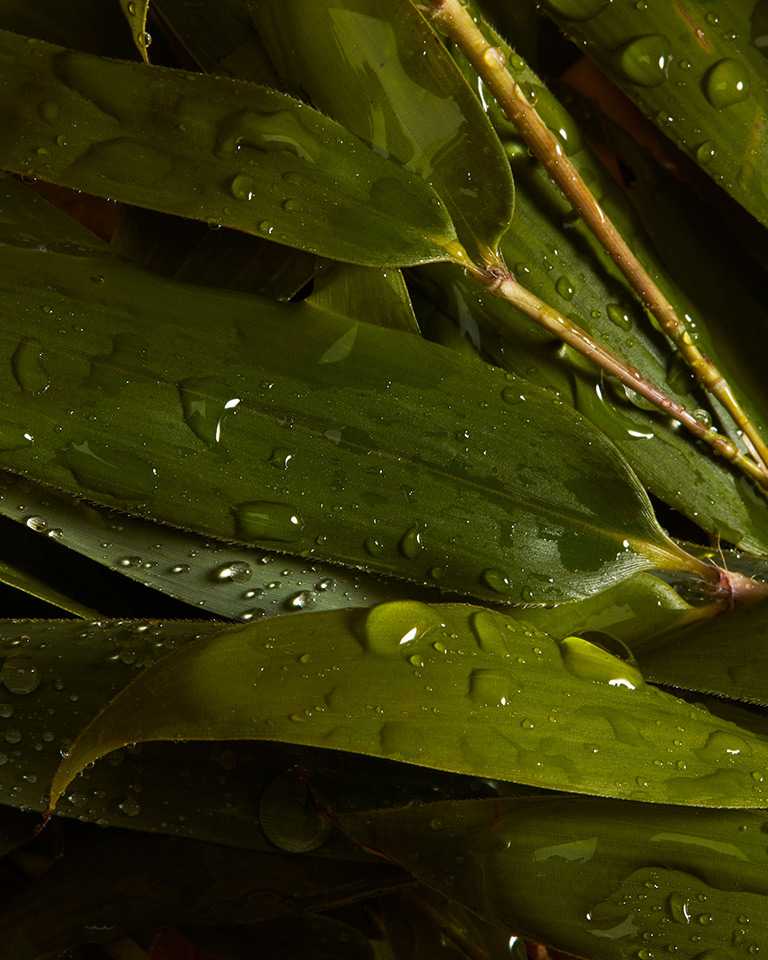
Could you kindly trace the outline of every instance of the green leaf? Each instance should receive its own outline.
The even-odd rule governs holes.
[[[740,813],[683,809],[595,799],[537,797],[429,804],[344,818],[344,825],[366,845],[408,868],[418,879],[471,908],[487,920],[507,924],[515,930],[575,955],[604,960],[673,954],[683,960],[705,957],[732,957],[764,944],[768,935],[768,859],[764,839],[768,822],[764,812]]]
[[[315,0],[310,5],[302,0],[269,0],[250,4],[252,12],[281,81],[290,89],[309,97],[311,102],[386,156],[392,156],[432,185],[451,213],[460,240],[476,257],[491,259],[512,217],[514,192],[510,169],[500,144],[477,99],[462,78],[445,47],[409,0]]]
[[[147,31],[147,19],[151,0],[120,0],[120,4],[132,33],[133,40],[136,47],[145,63],[149,63],[148,48],[151,42],[151,37]]]
[[[638,654],[642,667],[649,677],[663,684],[768,706],[768,604],[761,603],[742,608],[700,624],[695,624],[667,635],[661,642],[648,649],[641,648]]]
[[[291,98],[270,89],[238,81],[97,58],[1,32],[0,51],[4,65],[0,102],[9,131],[0,148],[0,167],[102,196],[196,219],[219,223],[330,257],[370,265],[401,265],[462,256],[448,215],[429,185],[394,162],[375,154],[337,124]]]
[[[363,319],[368,323],[419,335],[419,327],[402,273],[398,270],[360,267],[347,264],[330,265],[315,278],[313,291],[306,302],[322,310],[355,320]]]
[[[478,340],[499,364],[534,382],[558,390],[619,447],[648,490],[710,533],[753,550],[768,551],[768,518],[763,497],[731,468],[707,455],[670,420],[609,378],[598,377],[596,369],[502,300],[483,294],[456,269],[430,267],[431,296]],[[481,86],[482,96],[516,170],[517,200],[514,228],[506,233],[501,247],[505,260],[530,290],[567,313],[596,338],[691,410],[699,410],[702,418],[712,417],[703,396],[695,390],[690,374],[655,328],[623,278],[539,164],[532,163],[516,129],[501,114],[490,93]],[[764,420],[758,404],[748,401],[756,377],[744,378],[737,350],[746,336],[731,318],[735,302],[749,319],[764,311],[743,292],[729,296],[743,282],[723,280],[728,296],[702,294],[702,242],[675,227],[675,238],[657,251],[625,194],[615,185],[587,146],[587,134],[528,66],[496,34],[489,38],[507,52],[512,71],[600,202],[678,312],[690,318],[692,333],[726,373],[758,423]],[[657,191],[651,188],[642,205],[663,211],[669,204],[656,202]],[[694,250],[692,269],[681,271],[676,264],[689,259],[683,248]],[[679,210],[677,220],[687,226],[688,218]],[[457,55],[468,76],[475,77],[466,63]],[[715,278],[723,271],[710,265]],[[731,326],[740,331],[731,338]]]
[[[78,735],[56,773],[51,789],[51,807],[85,766],[126,744],[157,740],[268,739],[397,759],[423,766],[577,792],[706,806],[764,806],[768,787],[755,775],[768,761],[768,743],[751,733],[646,685],[636,669],[577,637],[558,643],[539,631],[486,609],[455,605],[433,606],[408,601],[381,605],[363,615],[354,611],[325,612],[224,630],[184,646],[147,669],[109,703]]]
[[[639,8],[592,0],[546,0],[543,7],[572,39],[587,47],[600,66],[667,136],[760,221],[768,224],[768,200],[764,176],[768,147],[766,72],[761,56],[750,40],[750,5],[737,0],[720,0],[714,9],[712,4],[651,3]]]
[[[6,473],[0,473],[0,514],[19,523],[124,576],[202,611],[244,621],[310,610],[322,610],[369,606],[385,600],[412,598],[436,599],[436,592],[314,561],[308,562],[255,549],[212,543],[200,536],[89,505]],[[97,614],[33,575],[29,570],[0,565],[0,580],[80,616],[93,617]]]
[[[659,566],[713,577],[712,566],[689,557],[660,530],[641,486],[614,448],[579,416],[544,392],[526,387],[526,402],[518,402],[520,387],[492,368],[468,367],[460,356],[405,333],[351,321],[308,304],[288,305],[164,281],[118,260],[9,246],[0,248],[1,349],[11,362],[0,368],[1,466],[89,500],[203,534],[438,585],[443,589],[512,602],[555,603],[590,595],[643,569]]]

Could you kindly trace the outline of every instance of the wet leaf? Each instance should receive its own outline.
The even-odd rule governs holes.
[[[447,212],[425,181],[371,151],[339,125],[282,93],[244,82],[97,58],[2,32],[0,50],[6,67],[0,88],[0,103],[9,133],[0,152],[0,167],[112,199],[231,227],[334,258],[372,265],[403,265],[457,256],[454,230]]]
[[[394,575],[449,590],[511,602],[554,603],[590,595],[641,570],[657,566],[711,575],[711,567],[684,554],[658,527],[641,486],[614,449],[590,425],[546,393],[529,387],[519,403],[519,387],[492,368],[473,368],[470,380],[463,358],[411,335],[351,320],[307,304],[291,305],[167,282],[112,258],[83,256],[8,245],[0,250],[0,307],[5,314],[0,346],[10,361],[0,372],[1,465],[77,496],[206,535]],[[72,408],[89,412],[82,418],[67,414]]]
[[[89,609],[55,588],[45,580],[12,563],[0,560],[0,583],[21,591],[31,596],[44,601],[53,607],[76,616],[92,618],[96,615],[96,611]]]
[[[443,44],[409,0],[317,0],[308,6],[303,0],[251,3],[253,15],[280,79],[288,88],[307,96],[317,108],[330,115],[385,156],[392,156],[432,185],[451,213],[460,240],[473,254],[490,259],[512,217],[514,194],[511,174],[503,150],[472,91],[466,85]]]
[[[251,548],[211,543],[203,537],[97,507],[64,496],[10,474],[0,473],[0,514],[128,578],[200,610],[243,621],[310,610],[336,609],[348,606],[369,606],[385,600],[410,598],[436,599],[438,593],[331,565],[304,561]],[[25,570],[13,570],[0,563],[0,580],[81,616],[95,617],[95,612],[66,597]]]
[[[381,605],[368,612],[339,611],[226,629],[183,647],[150,667],[108,704],[78,735],[56,773],[51,790],[52,806],[86,765],[127,744],[156,740],[267,739],[397,759],[422,766],[576,792],[708,806],[764,806],[768,787],[756,776],[768,757],[768,745],[761,738],[646,685],[636,668],[582,639],[557,640],[486,609],[455,605],[432,606],[408,601]]]
[[[133,40],[136,47],[145,63],[149,63],[149,56],[148,49],[152,39],[147,30],[147,19],[151,0],[119,0],[132,34]]]
[[[658,643],[638,653],[645,672],[656,681],[668,685],[768,706],[768,605],[761,603],[728,613],[702,624],[693,625],[671,633]]]
[[[768,550],[768,517],[762,496],[726,465],[705,454],[677,425],[611,379],[599,376],[591,364],[543,332],[507,303],[477,291],[460,271],[438,266],[427,271],[434,282],[429,294],[503,366],[536,383],[559,391],[619,447],[648,490],[710,533],[754,551]],[[544,171],[531,160],[514,126],[502,116],[490,92],[481,85],[482,98],[516,170],[517,201],[514,227],[505,236],[501,248],[507,264],[530,290],[560,309],[684,405],[710,421],[714,414],[663,336],[655,328],[624,279]],[[488,35],[507,52],[509,67],[600,202],[678,312],[689,320],[692,334],[725,372],[759,424],[763,420],[759,404],[748,396],[760,396],[759,376],[743,377],[744,358],[738,359],[738,348],[746,336],[731,319],[735,302],[750,320],[764,311],[743,289],[743,282],[725,280],[726,294],[704,291],[701,270],[704,242],[675,226],[658,251],[652,243],[663,235],[661,229],[648,236],[642,220],[669,221],[666,211],[674,203],[674,223],[690,220],[672,195],[669,204],[657,202],[658,184],[650,182],[640,204],[657,212],[640,217],[588,147],[588,134],[529,67],[496,35]],[[458,54],[469,79],[475,75]],[[716,277],[721,272],[714,264],[708,268]]]
[[[570,37],[587,46],[592,57],[666,135],[761,222],[768,223],[768,202],[764,175],[768,136],[764,120],[768,107],[764,65],[760,53],[750,41],[750,6],[738,0],[721,0],[716,5],[696,3],[670,3],[620,6],[599,0],[546,0],[543,7]]]
[[[365,843],[412,871],[419,880],[463,903],[486,918],[573,954],[606,960],[672,953],[682,959],[738,955],[723,945],[746,951],[765,942],[768,931],[768,885],[766,881],[765,814],[680,809],[594,799],[540,797],[432,804],[345,818],[345,825]]]

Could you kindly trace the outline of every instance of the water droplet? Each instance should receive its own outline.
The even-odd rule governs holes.
[[[509,405],[516,405],[526,401],[525,395],[521,393],[520,389],[509,387],[503,389],[501,395],[503,402]]]
[[[666,37],[659,33],[635,38],[620,51],[619,58],[619,66],[626,77],[633,83],[647,87],[653,87],[659,85],[665,81],[670,60],[670,44]]]
[[[213,571],[211,576],[214,581],[225,583],[243,583],[248,581],[251,577],[253,572],[251,567],[246,561],[234,561],[222,564]]]
[[[571,20],[582,21],[590,19],[598,14],[610,4],[613,0],[545,0],[545,6],[553,12]]]
[[[749,96],[750,88],[749,76],[744,66],[736,60],[729,58],[725,58],[716,63],[707,73],[703,82],[705,95],[713,107],[717,109],[723,109],[744,100]]]
[[[558,293],[562,298],[568,301],[572,301],[575,291],[575,287],[571,280],[567,276],[562,276],[557,281],[555,286]]]
[[[27,447],[35,441],[33,435],[16,424],[6,420],[0,419],[0,451],[8,451]]]
[[[35,532],[42,533],[46,532],[48,525],[47,521],[43,518],[38,516],[30,516],[25,522],[27,527]]]
[[[510,582],[507,576],[501,571],[495,568],[490,568],[483,571],[481,577],[482,581],[491,589],[498,593],[508,593],[510,589]]]
[[[252,200],[257,189],[257,185],[253,178],[245,174],[240,173],[233,178],[230,185],[230,192],[235,199],[246,201]]]
[[[10,693],[21,695],[25,695],[33,692],[40,686],[41,678],[38,668],[31,658],[22,656],[6,658],[0,673],[0,679]]]
[[[399,543],[399,548],[401,552],[406,558],[413,559],[420,553],[423,548],[421,531],[416,527],[411,527],[404,534]]]
[[[724,759],[745,756],[751,754],[751,749],[741,737],[726,731],[715,731],[709,735],[705,745],[695,751],[703,758],[720,764]]]
[[[307,785],[296,776],[289,774],[281,774],[267,785],[261,796],[259,804],[259,821],[266,837],[277,848],[290,853],[306,853],[318,849],[325,841],[332,827],[328,818],[318,810],[312,794]]]
[[[262,617],[266,615],[266,609],[257,607],[248,609],[239,614],[239,619],[243,622],[248,622]]]
[[[470,615],[470,624],[477,641],[479,647],[484,653],[502,656],[506,655],[508,651],[500,628],[498,615],[488,610],[480,610]]]
[[[118,808],[120,812],[129,817],[136,817],[141,813],[141,809],[140,805],[134,797],[128,797],[118,804]]]
[[[673,892],[668,896],[666,904],[670,917],[677,923],[682,924],[686,924],[690,923],[691,917],[691,913],[689,904],[685,896],[677,892]]]
[[[413,648],[429,633],[442,625],[437,613],[429,606],[417,601],[394,601],[375,606],[368,612],[364,627],[364,636],[366,649],[373,653],[384,656],[390,656],[406,653],[410,654]]]
[[[302,517],[294,507],[284,503],[268,501],[249,501],[239,505],[234,509],[238,534],[248,540],[269,540],[283,542],[294,542],[301,538],[304,526]]]
[[[717,149],[714,143],[710,141],[705,141],[696,149],[696,157],[699,164],[706,166],[713,162],[717,156]]]
[[[149,463],[130,452],[115,448],[110,445],[93,441],[69,444],[62,453],[63,460],[77,481],[84,487],[119,498],[141,500],[152,496],[158,483],[158,470]]]
[[[505,671],[497,669],[474,669],[470,675],[469,694],[470,699],[475,703],[482,706],[506,706],[511,700],[511,690],[510,675]]]
[[[176,575],[186,574],[191,570],[190,565],[183,563],[174,565],[170,569],[170,573]]]
[[[11,359],[12,371],[17,382],[23,391],[38,396],[42,395],[50,386],[50,378],[43,362],[43,352],[41,344],[35,338],[23,338],[17,347]]]
[[[609,319],[618,327],[624,330],[628,330],[632,328],[633,324],[632,318],[623,307],[616,303],[609,303],[606,308]]]
[[[317,598],[313,591],[304,590],[295,593],[288,598],[286,602],[286,607],[291,610],[303,610],[315,603]]]
[[[369,537],[364,541],[364,546],[367,553],[372,556],[380,556],[384,551],[384,547],[381,541],[376,537]]]
[[[571,636],[560,641],[560,649],[565,667],[574,675],[582,679],[608,683],[610,686],[632,690],[646,685],[642,675],[636,667],[623,661],[599,646],[581,637]]]
[[[320,592],[333,592],[337,587],[336,581],[332,578],[325,578],[316,584],[315,589]]]
[[[279,469],[283,470],[287,469],[294,456],[293,452],[283,447],[277,447],[273,450],[269,459],[269,463]]]
[[[217,379],[202,377],[183,380],[178,385],[184,420],[196,436],[209,446],[221,442],[223,422],[227,414],[236,412],[241,402],[241,398],[231,395],[232,391]]]

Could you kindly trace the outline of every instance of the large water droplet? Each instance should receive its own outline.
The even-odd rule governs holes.
[[[511,699],[510,678],[508,673],[502,670],[490,669],[476,669],[471,672],[469,692],[470,699],[476,704],[486,706],[506,706]]]
[[[225,583],[243,583],[248,581],[252,575],[252,567],[246,561],[234,561],[222,564],[215,569],[212,574],[212,579],[218,582]]]
[[[587,20],[595,16],[608,6],[613,0],[545,0],[545,6],[554,13],[562,16],[567,19],[581,21]]]
[[[23,338],[12,355],[11,363],[14,376],[21,389],[28,393],[40,396],[50,387],[50,378],[43,362],[43,352],[41,344],[35,338]]]
[[[477,641],[479,647],[484,653],[502,656],[506,655],[507,650],[500,627],[499,617],[494,613],[488,610],[481,610],[473,613],[470,617],[470,624]]]
[[[641,86],[650,87],[659,85],[665,81],[670,58],[670,44],[665,36],[658,34],[636,37],[622,49],[619,55],[619,66],[625,76],[632,82]]]
[[[22,427],[12,422],[0,419],[0,451],[8,451],[27,447],[34,442],[34,437]]]
[[[555,286],[558,293],[562,298],[568,301],[572,301],[575,291],[575,287],[571,280],[567,276],[562,276],[557,281]]]
[[[238,505],[234,510],[238,534],[246,540],[270,540],[284,542],[294,542],[301,538],[304,524],[301,516],[292,505],[269,501],[250,501]]]
[[[507,576],[501,571],[495,568],[490,568],[483,571],[481,578],[484,583],[491,589],[498,593],[504,594],[509,592],[510,588],[510,582]]]
[[[319,848],[325,841],[331,829],[330,821],[318,810],[313,797],[306,784],[297,777],[289,774],[283,774],[274,779],[263,791],[259,805],[259,822],[268,840],[278,848],[290,853],[306,853]]]
[[[606,308],[609,319],[618,327],[624,330],[628,330],[632,328],[633,324],[632,318],[623,307],[616,303],[609,303]]]
[[[710,103],[717,109],[722,109],[742,101],[749,97],[750,87],[749,76],[744,66],[734,59],[726,58],[716,63],[707,73],[704,79],[703,84],[705,94]]]
[[[565,667],[574,675],[582,679],[603,682],[615,687],[622,687],[631,690],[644,686],[645,682],[639,670],[598,646],[581,637],[571,636],[560,641],[560,648]]]
[[[23,656],[7,657],[0,672],[0,679],[10,693],[24,695],[32,693],[39,687],[41,680],[39,670],[31,658]]]
[[[749,755],[752,751],[742,738],[727,731],[716,731],[710,734],[704,746],[695,751],[703,758],[718,763],[726,759]]]
[[[246,201],[252,200],[256,192],[257,185],[253,178],[243,173],[236,175],[232,180],[230,186],[230,192],[235,199]]]
[[[158,483],[158,472],[154,466],[130,452],[93,441],[69,444],[62,453],[63,460],[78,482],[85,487],[120,498],[139,500],[152,496]]]
[[[687,898],[679,892],[672,892],[667,899],[667,907],[670,917],[676,922],[682,924],[688,924],[691,920],[691,913],[689,904]]]
[[[221,442],[223,420],[226,414],[236,411],[241,401],[239,397],[231,395],[232,391],[227,389],[221,382],[213,378],[191,378],[180,382],[178,386],[185,421],[192,431],[206,444],[213,445]]]
[[[399,548],[401,552],[406,558],[413,559],[421,552],[423,548],[421,531],[416,527],[411,527],[404,534],[399,543]]]
[[[364,637],[366,649],[373,653],[384,656],[401,655],[412,655],[414,646],[426,635],[442,625],[439,616],[430,606],[417,601],[394,601],[375,606],[368,612],[364,626]]]

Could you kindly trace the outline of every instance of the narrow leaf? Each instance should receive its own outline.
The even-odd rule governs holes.
[[[97,615],[95,611],[79,603],[54,587],[44,579],[12,563],[0,559],[0,583],[4,584],[43,601],[58,609],[79,617],[91,618]]]
[[[684,554],[658,527],[645,494],[612,445],[570,409],[532,387],[519,402],[520,388],[492,368],[468,368],[462,357],[408,334],[352,321],[309,305],[290,305],[166,282],[113,258],[78,256],[7,245],[0,250],[0,306],[4,315],[0,344],[8,363],[0,369],[2,466],[77,496],[214,537],[438,584],[441,588],[510,602],[555,603],[587,596],[649,567],[684,569],[710,577],[713,568]],[[89,411],[87,417],[71,417],[72,409]]]
[[[149,63],[148,48],[151,42],[151,37],[147,31],[147,19],[151,0],[120,0],[120,4],[132,33],[133,40],[136,47],[145,63]]]
[[[310,5],[300,0],[260,0],[251,4],[253,15],[281,80],[293,91],[302,91],[317,108],[327,113],[386,156],[395,157],[409,169],[429,181],[450,211],[460,240],[478,257],[491,258],[512,217],[514,191],[510,169],[500,144],[477,99],[462,78],[445,47],[409,0],[315,0]]]
[[[317,614],[228,629],[181,648],[149,668],[119,694],[82,730],[58,769],[51,788],[51,807],[86,765],[127,744],[154,740],[271,739],[396,759],[423,766],[577,792],[709,806],[764,806],[768,789],[759,773],[768,758],[768,745],[761,738],[646,685],[638,671],[587,642],[574,639],[560,643],[532,628],[481,608],[404,602],[380,605],[363,616],[351,610]]]
[[[347,264],[339,264],[328,267],[316,277],[312,293],[306,302],[319,308],[354,320],[363,319],[368,323],[403,331],[418,334],[419,327],[402,273],[398,270],[360,267]]]
[[[600,66],[671,139],[761,222],[768,223],[768,196],[765,190],[764,172],[768,145],[765,117],[768,107],[764,62],[750,40],[749,6],[738,0],[720,0],[715,13],[705,4],[663,3],[631,8],[599,1],[582,3],[565,0],[546,0],[543,7],[573,39],[587,47]]]
[[[768,941],[768,860],[764,840],[767,821],[764,812],[739,813],[682,809],[594,799],[538,797],[430,804],[345,818],[345,825],[367,845],[411,870],[419,880],[463,903],[488,920],[505,925],[571,954],[603,960],[672,954],[682,960],[754,953]]]
[[[0,149],[0,167],[101,196],[235,228],[338,259],[373,265],[403,265],[457,256],[454,229],[439,199],[423,180],[370,150],[336,123],[287,96],[257,85],[94,57],[1,32],[0,107],[7,119],[8,133]]]

